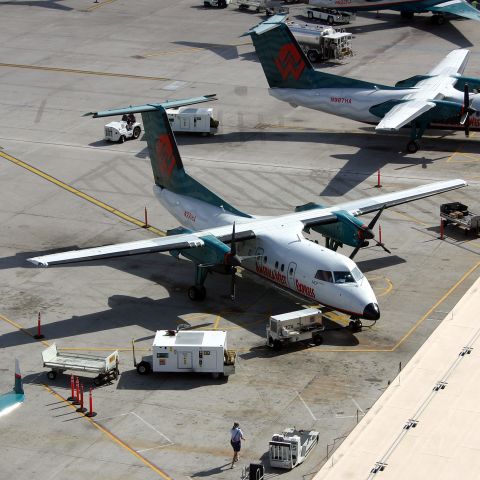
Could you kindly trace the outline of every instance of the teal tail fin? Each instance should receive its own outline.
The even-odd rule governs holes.
[[[289,27],[284,22],[286,15],[276,15],[253,28],[244,35],[250,35],[270,88],[289,88],[302,89],[325,88],[374,88],[375,84],[321,72],[314,69],[302,50]]]
[[[223,207],[223,209],[233,214],[246,217],[250,217],[250,215],[241,212],[226,202],[190,176],[185,171],[170,124],[165,110],[162,106],[158,106],[155,111],[142,112],[142,116],[149,153],[155,181],[156,185],[176,193],[192,197],[218,207]]]
[[[19,363],[17,359],[15,359],[15,375],[14,392],[17,394],[24,394],[22,379],[20,371]]]

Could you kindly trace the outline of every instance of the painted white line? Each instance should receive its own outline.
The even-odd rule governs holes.
[[[307,410],[315,421],[317,420],[313,413],[304,400],[301,396],[299,392],[298,391],[296,392],[298,396],[304,405]]]
[[[134,415],[140,420],[157,433],[163,437],[171,444],[173,444],[173,442],[165,435],[150,424],[141,417],[141,416],[134,412],[130,412]]]
[[[359,411],[364,415],[365,415],[365,412],[364,411],[360,406],[356,400],[352,397],[350,397],[352,401]]]
[[[170,446],[174,445],[174,442],[163,445],[160,445],[153,447],[145,449],[140,450],[136,450],[137,453],[141,453],[157,449],[159,449]]]
[[[120,414],[113,416],[107,417],[103,417],[95,420],[98,422],[115,418],[128,415],[134,412],[125,412],[127,413]]]

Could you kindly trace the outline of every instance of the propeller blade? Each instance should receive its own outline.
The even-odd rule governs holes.
[[[235,222],[233,222],[232,232],[231,245],[231,255],[234,256],[236,255],[236,247],[235,228]]]
[[[383,244],[385,243],[381,243],[377,241],[376,243],[378,247],[379,246],[382,247],[384,251],[390,254],[391,254],[391,251]]]
[[[236,268],[233,267],[231,273],[230,292],[230,298],[231,300],[235,300],[236,292]]]
[[[368,227],[371,231],[372,230],[382,213],[386,206],[386,204],[384,204],[369,224]]]
[[[464,114],[462,116],[461,121],[460,121],[463,126],[464,124],[465,136],[469,137],[470,115],[470,103],[469,88],[467,83],[465,83],[464,86],[464,101],[463,110]]]

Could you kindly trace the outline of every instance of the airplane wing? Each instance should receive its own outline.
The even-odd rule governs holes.
[[[470,54],[470,51],[466,49],[457,49],[452,51],[434,68],[427,74],[430,76],[444,75],[451,76],[449,75],[463,74],[465,68]],[[462,3],[466,3],[462,0],[458,0]],[[474,9],[479,15],[480,12]],[[449,3],[455,3],[453,2],[446,2]]]
[[[235,233],[236,240],[243,241],[260,236],[265,232],[271,233],[272,228],[286,227],[300,231],[305,228],[331,223],[338,220],[334,212],[341,211],[357,216],[417,200],[467,186],[464,180],[458,179],[428,184],[405,190],[357,200],[344,203],[331,207],[322,207],[301,211],[272,218],[255,218],[236,224]],[[38,266],[47,266],[55,264],[78,262],[113,257],[203,247],[207,242],[207,237],[215,237],[219,242],[230,243],[232,236],[232,226],[226,225],[195,232],[183,233],[157,238],[71,251],[30,258],[27,260]]]
[[[448,13],[467,18],[475,20],[480,21],[480,11],[475,8],[468,3],[464,0],[451,0],[436,5],[434,6],[428,7],[428,11],[439,13]]]
[[[381,131],[396,131],[408,123],[435,106],[435,103],[421,100],[409,100],[405,102],[398,104],[388,111],[376,127],[375,129]]]

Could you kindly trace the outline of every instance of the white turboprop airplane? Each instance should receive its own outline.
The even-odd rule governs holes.
[[[357,220],[357,216],[466,186],[463,180],[443,181],[393,193],[348,202],[328,208],[309,205],[303,210],[276,217],[256,217],[240,211],[216,195],[186,173],[165,110],[159,104],[156,108],[131,107],[114,111],[118,113],[141,112],[155,181],[154,193],[165,207],[183,226],[167,233],[164,237],[47,255],[28,259],[33,263],[40,266],[146,253],[167,251],[176,257],[180,255],[195,262],[195,283],[187,292],[191,300],[204,300],[206,293],[204,282],[210,271],[231,275],[231,295],[234,299],[236,266],[240,266],[265,278],[277,285],[307,299],[349,314],[352,318],[352,327],[361,328],[361,319],[377,320],[380,316],[377,299],[368,281],[351,259],[308,240],[301,234],[304,230],[337,223],[344,228],[343,233],[362,240],[374,237],[370,227]]]
[[[453,14],[461,17],[480,21],[480,12],[473,6],[465,0],[362,0],[314,0],[309,3],[316,6],[337,9],[354,12],[365,11],[393,10],[400,12],[403,18],[413,19],[415,13],[422,13],[429,12],[433,13],[432,19],[432,23],[440,25],[445,22],[445,14]]]
[[[411,126],[411,138],[407,145],[407,152],[414,153],[419,149],[419,140],[427,128],[463,129],[468,137],[470,130],[480,131],[480,78],[462,76],[470,52],[464,49],[454,50],[426,75],[418,75],[399,82],[393,87],[334,75],[315,70],[305,54],[284,22],[285,16],[277,15],[251,29],[246,35],[250,34],[269,85],[270,95],[295,107],[302,106],[369,124],[376,124],[376,131],[396,131],[405,126]]]

